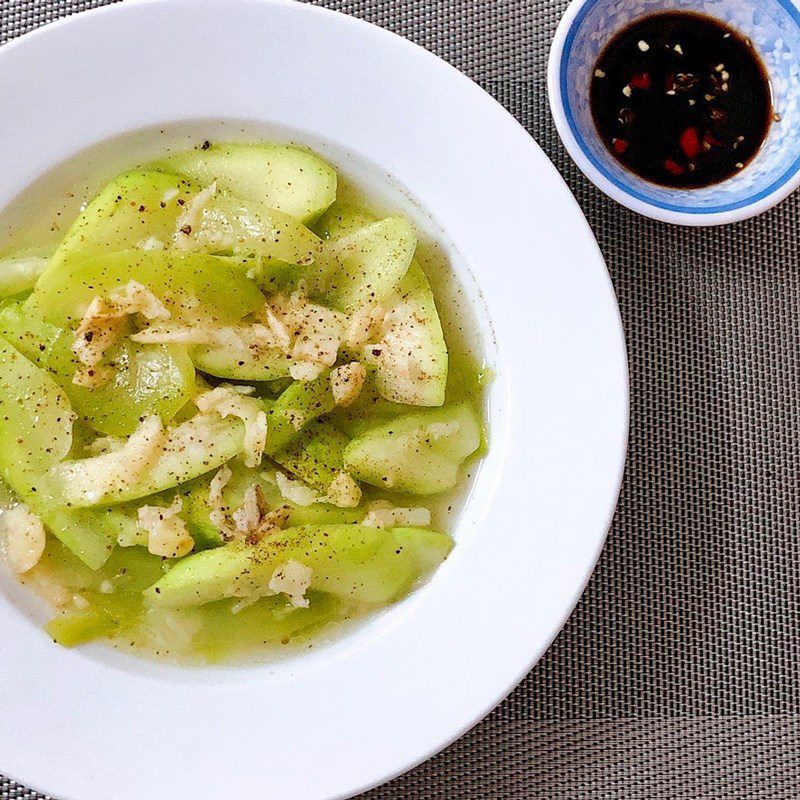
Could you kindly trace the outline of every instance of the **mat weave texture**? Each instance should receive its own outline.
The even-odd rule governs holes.
[[[800,268],[798,260],[800,195],[758,219],[721,229],[693,231],[644,220],[603,197],[577,171],[558,140],[546,103],[545,71],[549,43],[567,0],[326,0],[321,4],[361,17],[406,36],[443,57],[481,84],[520,120],[551,157],[580,201],[604,252],[619,299],[628,343],[632,385],[631,438],[627,472],[614,525],[593,579],[568,624],[539,665],[491,716],[443,753],[404,776],[362,797],[372,800],[719,800],[799,798],[800,794]],[[0,41],[5,41],[57,17],[103,4],[103,0],[0,0]],[[0,800],[41,800],[41,796],[0,777]],[[0,727],[1,736],[25,735]]]

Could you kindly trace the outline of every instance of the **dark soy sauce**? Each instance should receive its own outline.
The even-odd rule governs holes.
[[[673,187],[696,188],[720,183],[740,171],[755,157],[765,140],[773,118],[772,97],[768,75],[761,59],[749,40],[719,21],[704,15],[686,12],[665,12],[642,18],[614,36],[598,60],[591,84],[591,107],[597,130],[609,150],[626,168],[650,182]]]

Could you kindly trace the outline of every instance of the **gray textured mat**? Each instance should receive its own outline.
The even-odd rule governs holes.
[[[628,468],[615,523],[594,578],[569,623],[541,663],[504,704],[458,743],[420,768],[365,796],[372,800],[502,800],[516,798],[578,800],[679,800],[800,797],[800,415],[800,266],[798,262],[798,195],[759,219],[722,229],[695,232],[646,221],[606,200],[578,174],[557,139],[545,100],[545,67],[549,41],[567,0],[328,0],[322,3],[388,27],[436,52],[482,84],[522,122],[552,158],[575,192],[600,242],[614,280],[627,333],[632,379],[632,425]],[[102,4],[102,0],[0,0],[0,41],[8,39],[60,15]],[[0,800],[32,800],[41,798],[0,777]]]

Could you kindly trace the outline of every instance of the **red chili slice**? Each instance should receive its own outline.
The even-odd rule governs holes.
[[[633,76],[630,81],[630,86],[633,88],[646,91],[650,89],[651,83],[650,75],[647,73],[640,73]]]
[[[699,156],[701,149],[701,145],[699,133],[697,127],[687,127],[681,135],[679,142],[681,149],[688,160],[693,161]]]
[[[711,146],[721,146],[722,142],[709,132],[706,132],[703,137],[703,142]]]
[[[663,163],[664,168],[674,176],[679,176],[685,174],[685,169],[679,164],[675,161],[671,159],[666,159]]]
[[[623,139],[615,138],[612,142],[612,146],[615,153],[619,155],[623,155],[628,149],[630,144],[627,140]]]

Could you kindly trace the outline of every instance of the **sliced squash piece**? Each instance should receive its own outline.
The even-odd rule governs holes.
[[[407,271],[415,252],[417,240],[411,224],[404,217],[389,217],[359,229],[349,235],[327,241],[321,253],[308,273],[307,278],[310,292],[324,299],[326,303],[347,313],[352,313],[367,304],[378,303],[393,293]]]
[[[288,607],[284,596],[265,597],[243,608],[234,599],[206,605],[202,609],[202,626],[192,639],[192,649],[209,665],[229,660],[240,654],[248,654],[267,645],[278,648],[309,639],[329,624],[346,619],[347,609],[339,598],[320,592],[308,592],[309,606],[305,608]]]
[[[80,386],[74,382],[76,370],[81,366],[72,350],[73,334],[37,319],[16,304],[0,309],[0,335],[33,362],[47,371],[66,393],[76,414],[99,433],[115,436],[127,436],[136,429],[142,417],[157,413],[164,423],[168,423],[192,396],[195,380],[194,366],[184,347],[173,345],[149,345],[126,341],[111,348],[98,369],[108,372],[108,379],[95,388]]]
[[[47,268],[50,260],[49,255],[29,254],[17,254],[0,258],[0,298],[12,297],[31,290],[40,276]]]
[[[336,201],[314,225],[315,232],[324,240],[340,238],[350,234],[377,221],[378,217],[366,209],[351,203]]]
[[[105,297],[134,280],[145,287],[163,302],[173,319],[193,324],[233,324],[263,305],[263,296],[256,283],[248,278],[245,270],[226,259],[198,253],[130,250],[102,255],[79,255],[61,264],[56,271],[49,269],[39,280],[34,291],[25,302],[26,312],[62,328],[78,326],[94,297]]]
[[[298,437],[305,426],[334,409],[335,404],[330,382],[330,370],[326,370],[314,380],[305,382],[297,381],[293,383],[282,392],[268,412],[268,428],[266,452],[272,454],[286,447],[290,442]]]
[[[335,170],[318,156],[302,148],[286,145],[232,143],[216,145],[174,154],[156,164],[158,168],[180,173],[204,186],[217,182],[218,188],[232,193],[243,199],[256,201],[267,207],[288,214],[306,224],[315,220],[335,201],[337,178]]]
[[[461,463],[481,446],[481,434],[477,415],[470,404],[464,403],[457,406],[415,413],[377,426],[363,433],[348,444],[343,454],[344,466],[355,478],[382,488],[422,495],[436,494],[452,488],[457,484]]]
[[[42,519],[51,532],[92,569],[96,569],[104,563],[114,547],[118,519],[101,516],[87,516],[75,510],[60,508],[47,488],[46,473],[69,453],[72,446],[72,427],[74,415],[65,394],[45,371],[34,365],[4,340],[0,339],[0,466],[4,479],[20,499],[24,500]]]
[[[177,218],[187,202],[196,192],[185,180],[176,175],[155,171],[130,171],[119,176],[106,185],[78,217],[67,232],[54,255],[47,274],[56,273],[63,263],[76,254],[108,253],[135,248],[139,246],[151,249],[168,247],[173,235]]]
[[[218,345],[199,345],[192,350],[193,361],[197,369],[210,375],[230,380],[249,381],[269,381],[289,376],[293,361],[290,356],[278,348],[266,346],[256,334],[244,329],[236,333],[239,341]]]
[[[344,471],[343,454],[350,440],[329,423],[321,422],[312,422],[285,448],[271,454],[271,458],[309,486],[323,493],[327,492],[332,482]]]
[[[179,562],[144,595],[151,604],[177,608],[198,605],[228,597],[246,597],[270,593],[268,585],[277,568],[289,561],[297,561],[312,570],[311,588],[364,604],[383,604],[399,599],[422,574],[421,562],[410,547],[401,546],[390,530],[380,530],[357,525],[311,525],[288,529],[267,538],[254,547],[234,543],[187,557]]]
[[[214,413],[200,414],[163,433],[158,425],[142,426],[121,449],[90,458],[62,462],[50,469],[48,479],[54,495],[75,507],[111,505],[147,496],[178,485],[217,468],[244,450],[245,425],[239,418],[231,416],[223,418]]]
[[[210,192],[207,188],[190,201],[178,219],[173,241],[175,246],[184,250],[200,250],[211,253],[231,253],[244,256],[258,256],[289,264],[310,264],[321,253],[322,241],[300,222],[286,213],[272,209],[255,200],[244,200],[226,192]]]
[[[378,342],[363,346],[363,358],[371,367],[372,378],[380,396],[392,402],[422,406],[440,406],[444,403],[448,372],[448,352],[432,291],[426,275],[417,262],[413,261],[394,294],[384,305],[386,309]]]

